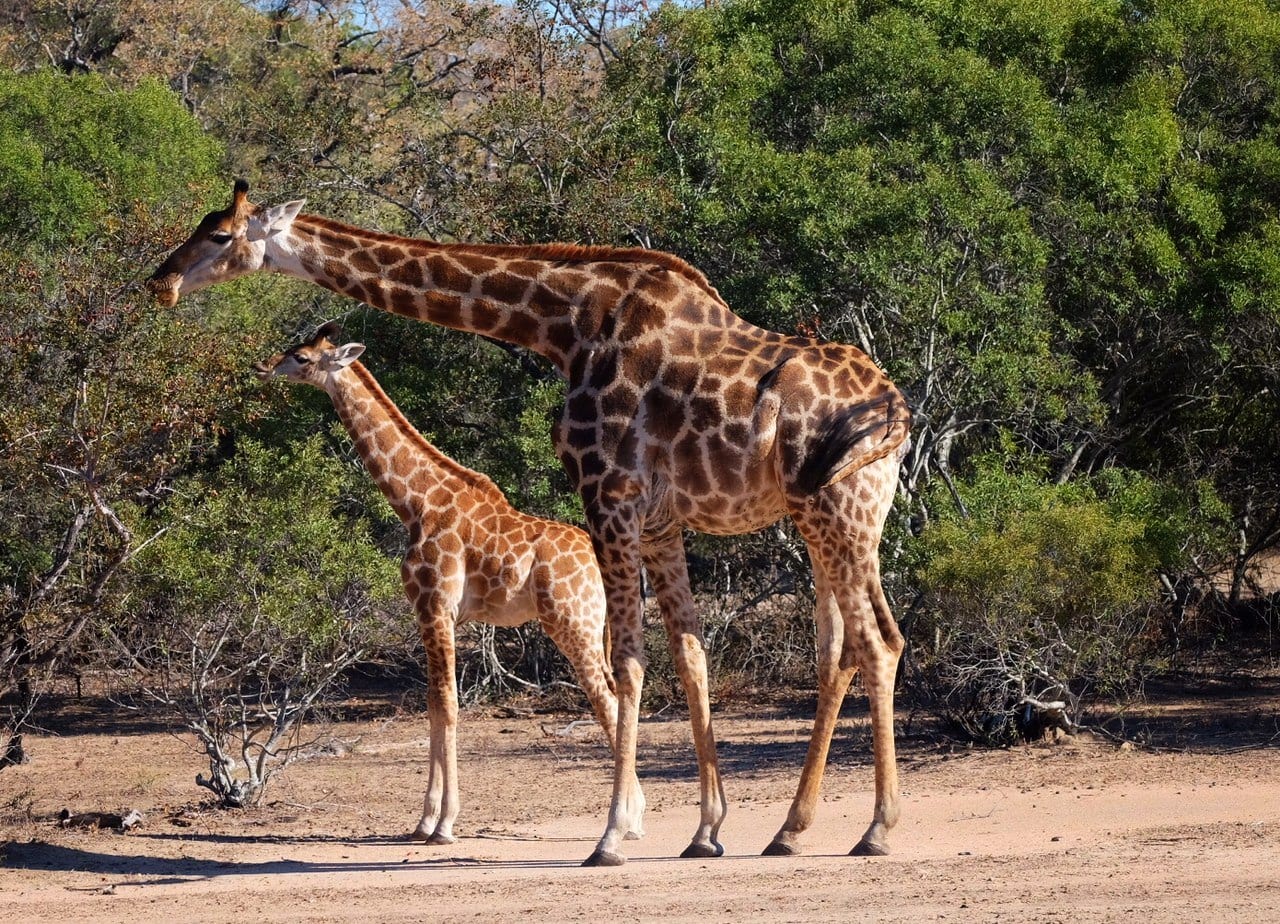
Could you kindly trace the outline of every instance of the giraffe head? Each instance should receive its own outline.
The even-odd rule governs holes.
[[[335,344],[341,337],[341,329],[335,321],[324,325],[309,339],[269,358],[255,365],[255,374],[264,381],[282,376],[293,382],[301,382],[325,389],[330,376],[349,366],[365,351],[365,345],[358,343],[349,343],[339,346]]]
[[[146,282],[146,286],[157,302],[167,307],[173,307],[182,295],[253,272],[263,267],[268,238],[287,230],[304,204],[303,199],[272,207],[253,204],[248,201],[248,183],[241,179],[234,183],[232,202],[228,208],[207,214],[189,238],[167,257]]]

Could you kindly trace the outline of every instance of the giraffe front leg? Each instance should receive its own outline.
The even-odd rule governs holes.
[[[440,843],[434,839],[444,808],[444,796],[448,778],[445,753],[445,699],[437,688],[436,679],[439,673],[436,668],[429,668],[428,684],[429,750],[429,771],[428,786],[424,799],[423,813],[411,835],[412,840],[425,843]]]
[[[711,717],[705,655],[700,632],[686,626],[669,631],[669,648],[686,694],[699,772],[700,818],[699,825],[690,843],[680,855],[683,859],[721,857],[725,851],[718,839],[718,832],[727,813],[727,807],[722,778],[719,774],[715,740]]]
[[[706,858],[723,856],[724,849],[718,840],[718,833],[728,810],[718,764],[710,707],[706,659],[701,632],[690,589],[681,530],[674,524],[659,534],[646,535],[642,553],[646,569],[653,584],[662,613],[672,659],[686,695],[699,772],[700,822],[690,844],[681,854],[681,858]]]
[[[640,568],[638,517],[634,509],[604,511],[587,504],[588,520],[606,593],[614,675],[617,692],[617,716],[613,792],[606,830],[584,866],[619,866],[626,862],[621,850],[622,841],[640,828],[644,805],[636,775],[636,752],[640,698],[644,675],[644,651],[639,580]]]
[[[431,705],[432,694],[428,692],[430,729],[428,785],[424,798],[423,813],[415,828],[410,835],[410,839],[419,842],[427,842],[435,830],[440,818],[444,781],[444,774],[441,767],[442,750],[439,746],[442,734],[435,720]]]
[[[453,619],[443,601],[425,600],[419,603],[419,626],[426,658],[428,678],[428,711],[430,731],[430,772],[423,814],[410,837],[414,840],[434,845],[452,844],[457,840],[452,831],[459,807],[456,740],[457,712]]]
[[[614,669],[618,692],[618,714],[613,793],[606,829],[593,852],[582,864],[586,867],[623,865],[627,860],[621,852],[621,841],[628,839],[640,826],[645,805],[636,775],[636,745],[640,696],[644,672],[642,658],[630,653],[620,654],[615,646]]]
[[[603,642],[605,610],[604,598],[602,593],[599,600],[599,617],[592,613],[579,617],[553,609],[544,621],[544,629],[570,662],[615,757],[617,753],[618,700],[612,687],[612,669],[606,659]],[[629,793],[622,801],[632,809],[625,840],[634,840],[643,837],[643,815],[646,803],[634,767],[628,783]],[[598,582],[600,578],[587,579],[575,575],[581,583]]]
[[[601,682],[584,686],[598,721],[604,731],[616,761],[618,741],[618,701],[601,677]],[[635,761],[633,760],[625,782],[626,792],[621,803],[626,807],[625,840],[637,840],[645,837],[643,824],[646,801],[635,770]]]

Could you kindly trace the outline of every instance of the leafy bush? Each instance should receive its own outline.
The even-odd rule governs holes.
[[[1168,576],[1169,628],[1207,625],[1196,595],[1220,596],[1217,628],[1231,633],[1252,619],[1251,569],[1280,542],[1280,322],[1279,12],[1266,0],[1147,4],[745,0],[699,7],[672,3],[584,45],[545,4],[438,4],[358,23],[320,4],[165,4],[154,0],[0,3],[0,438],[0,697],[17,690],[20,709],[0,724],[20,727],[36,674],[84,659],[83,639],[136,630],[134,616],[170,612],[167,584],[133,557],[160,531],[157,550],[201,515],[200,492],[229,490],[217,468],[249,433],[273,446],[291,445],[332,421],[323,394],[264,403],[244,372],[264,344],[344,313],[395,400],[440,448],[493,478],[520,508],[575,520],[581,511],[546,437],[564,388],[550,368],[524,351],[382,314],[296,281],[257,276],[198,294],[175,312],[156,312],[136,285],[210,204],[224,205],[232,167],[264,202],[306,196],[309,212],[443,240],[608,242],[670,249],[698,265],[742,315],[783,332],[808,332],[863,346],[913,398],[915,417],[900,506],[883,549],[887,589],[913,633],[917,684],[938,702],[953,688],[942,668],[963,652],[1020,653],[1012,689],[1044,693],[1049,683],[1023,671],[1035,639],[1075,639],[1095,619],[1106,643],[1140,655],[1150,634],[1139,619],[1158,594],[1151,569],[1190,561]],[[812,682],[812,632],[804,555],[766,536],[690,546],[712,669],[744,685]],[[500,696],[510,673],[541,686],[567,675],[537,631],[481,633],[462,669],[472,690]],[[338,522],[366,531],[392,557],[405,534],[362,476],[346,483]],[[1054,654],[1073,697],[1134,670],[1093,650],[1070,663],[1060,646]],[[1043,458],[1047,475],[1012,475],[981,454]],[[960,488],[974,513],[966,522],[933,477],[972,471]],[[970,713],[1007,715],[1005,680]],[[921,544],[907,536],[906,520],[933,521]],[[206,527],[232,545],[230,520]]]
[[[210,448],[229,408],[239,403],[236,379],[243,379],[237,348],[253,334],[248,329],[230,343],[216,340],[194,318],[153,313],[130,285],[175,230],[164,221],[174,202],[202,196],[217,169],[222,150],[164,87],[151,82],[131,91],[114,90],[99,78],[75,78],[40,71],[30,74],[0,73],[0,291],[0,484],[0,729],[9,737],[0,764],[22,758],[22,729],[48,677],[73,659],[85,628],[109,617],[122,587],[122,566],[144,540],[130,511],[165,489],[182,463]]]
[[[1030,701],[1064,700],[1070,719],[1077,721],[1087,692],[1119,693],[1137,681],[1154,637],[1149,617],[1161,594],[1158,571],[1178,568],[1183,540],[1192,533],[1187,505],[1143,475],[1113,470],[1090,480],[1057,485],[1035,472],[1009,472],[995,458],[984,458],[972,478],[956,487],[968,515],[938,500],[936,507],[952,511],[927,527],[914,553],[923,609],[912,631],[914,654],[909,680],[915,690],[969,736],[989,742],[1013,737],[1020,708]]]
[[[198,780],[229,806],[257,800],[270,775],[297,751],[302,722],[334,687],[344,671],[395,632],[385,624],[404,612],[397,565],[377,551],[364,527],[341,514],[351,472],[325,451],[319,437],[285,451],[242,440],[233,459],[210,475],[184,481],[165,516],[172,525],[138,557],[142,589],[153,610],[134,626],[137,662],[155,671],[156,682],[147,684],[143,695],[163,704],[193,732],[210,759],[211,778]]]

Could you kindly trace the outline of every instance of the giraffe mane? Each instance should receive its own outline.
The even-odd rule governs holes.
[[[361,228],[319,216],[307,214],[297,218],[318,229],[359,240],[430,249],[448,249],[482,256],[550,262],[576,263],[607,262],[649,265],[675,273],[693,284],[721,304],[725,303],[719,292],[701,271],[674,254],[650,249],[568,243],[514,244],[468,243],[446,244],[422,238],[408,237]]]
[[[653,265],[681,276],[723,304],[723,298],[702,272],[681,258],[668,252],[642,248],[628,248],[605,245],[589,245],[566,243],[547,243],[531,245],[497,245],[493,244],[461,245],[470,250],[474,248],[477,253],[553,262],[579,263],[596,262],[611,262]]]

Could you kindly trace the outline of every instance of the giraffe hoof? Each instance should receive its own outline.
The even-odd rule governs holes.
[[[707,844],[691,843],[679,856],[684,859],[697,858],[714,858],[723,856],[724,852],[723,846],[718,843]]]
[[[791,844],[775,840],[770,843],[762,852],[761,856],[797,856],[801,852],[798,846]]]
[[[850,852],[849,856],[885,856],[889,855],[890,851],[888,846],[882,843],[875,843],[862,839]]]
[[[425,842],[429,845],[438,846],[456,843],[457,839],[455,836],[437,833],[433,833]]]
[[[421,843],[427,843],[431,837],[431,833],[420,829],[416,829],[407,836],[410,841]]]
[[[644,831],[632,831],[628,831],[624,836],[624,840],[641,840],[644,836]]]
[[[582,864],[583,867],[615,867],[624,865],[626,862],[626,858],[618,854],[606,851],[596,850]]]

